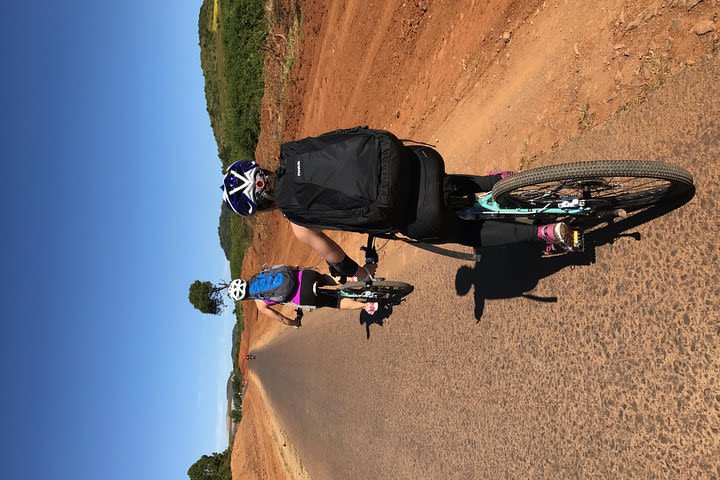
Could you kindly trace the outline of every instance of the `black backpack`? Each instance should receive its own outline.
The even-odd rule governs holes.
[[[282,213],[292,222],[306,227],[352,231],[363,233],[388,233],[399,229],[407,223],[407,209],[417,160],[406,146],[392,134],[387,131],[356,127],[282,144],[280,152],[280,166],[275,192],[275,200]]]
[[[287,302],[292,299],[297,290],[296,269],[286,266],[276,266],[262,271],[251,278],[248,283],[249,298],[260,300],[265,300],[276,303],[280,303]]]

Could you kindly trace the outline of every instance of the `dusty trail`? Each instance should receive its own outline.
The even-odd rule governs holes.
[[[415,283],[417,292],[382,325],[370,325],[370,339],[355,315],[309,314],[301,331],[292,331],[261,317],[247,303],[241,355],[248,348],[259,356],[252,362],[246,412],[233,448],[233,478],[298,478],[297,453],[313,479],[416,478],[720,478],[720,355],[718,215],[720,132],[719,0],[614,0],[607,2],[525,0],[449,1],[303,0],[303,47],[281,100],[264,99],[262,138],[256,154],[269,165],[280,140],[360,124],[389,129],[402,137],[437,143],[449,172],[484,173],[495,168],[517,168],[582,159],[623,158],[662,159],[684,165],[695,175],[699,195],[684,208],[634,229],[642,240],[623,237],[598,249],[596,264],[567,265],[567,259],[539,260],[534,252],[521,249],[488,251],[477,265],[459,263],[392,243],[381,252],[383,274]],[[258,220],[253,245],[243,264],[245,275],[263,266],[282,263],[322,266],[322,261],[292,238],[286,223],[274,212]],[[363,236],[332,233],[348,252],[356,254]],[[259,378],[283,425],[274,421],[255,379]],[[266,59],[266,75],[285,68]],[[695,26],[711,24],[706,34],[696,34]],[[528,291],[545,303],[521,296]]]
[[[677,75],[631,112],[623,112],[602,128],[582,136],[539,159],[543,164],[594,158],[658,158],[679,163],[694,172],[698,193],[694,200],[681,209],[635,229],[643,239],[621,238],[597,249],[597,263],[569,269],[565,259],[539,261],[526,251],[494,251],[474,267],[405,248],[380,260],[387,274],[414,282],[417,292],[382,325],[371,325],[369,340],[355,313],[335,316],[325,312],[308,315],[302,330],[286,332],[258,353],[250,368],[258,375],[312,478],[354,479],[395,478],[566,478],[571,477],[636,478],[663,477],[710,478],[720,476],[720,322],[718,318],[720,260],[718,255],[720,172],[720,66],[717,61]],[[541,298],[557,297],[557,302],[536,302],[518,295],[530,291]]]

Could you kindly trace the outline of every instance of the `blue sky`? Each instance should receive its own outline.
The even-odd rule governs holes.
[[[3,137],[3,255],[2,388],[4,478],[32,479],[185,479],[188,467],[202,455],[225,449],[225,382],[230,369],[231,316],[215,317],[199,314],[187,301],[188,285],[196,279],[217,281],[230,275],[216,236],[220,202],[220,166],[205,107],[197,32],[200,0],[170,0],[110,2],[37,0],[3,5],[2,133]]]

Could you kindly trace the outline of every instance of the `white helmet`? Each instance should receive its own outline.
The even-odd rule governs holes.
[[[247,290],[247,282],[243,279],[239,278],[232,281],[228,287],[228,294],[233,301],[238,301],[242,300],[246,298]]]

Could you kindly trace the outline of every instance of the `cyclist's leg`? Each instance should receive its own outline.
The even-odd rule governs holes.
[[[481,222],[479,221],[461,220],[462,227],[460,243],[467,245],[479,247],[486,247],[497,246],[527,242],[540,241],[537,236],[537,226],[515,223],[488,221]]]
[[[326,307],[344,310],[358,310],[366,307],[366,303],[355,299],[338,297],[335,292],[331,292],[326,290],[318,290],[313,301],[314,306],[318,308]]]
[[[346,310],[358,310],[362,309],[366,307],[366,302],[362,302],[355,299],[347,298],[342,298],[339,303],[339,309]]]
[[[530,242],[537,243],[547,243],[566,246],[572,243],[571,237],[572,231],[565,223],[558,223],[539,226],[526,224],[491,221],[481,222],[477,221],[461,220],[462,229],[460,235],[460,243],[467,245],[481,247],[488,247]]]

